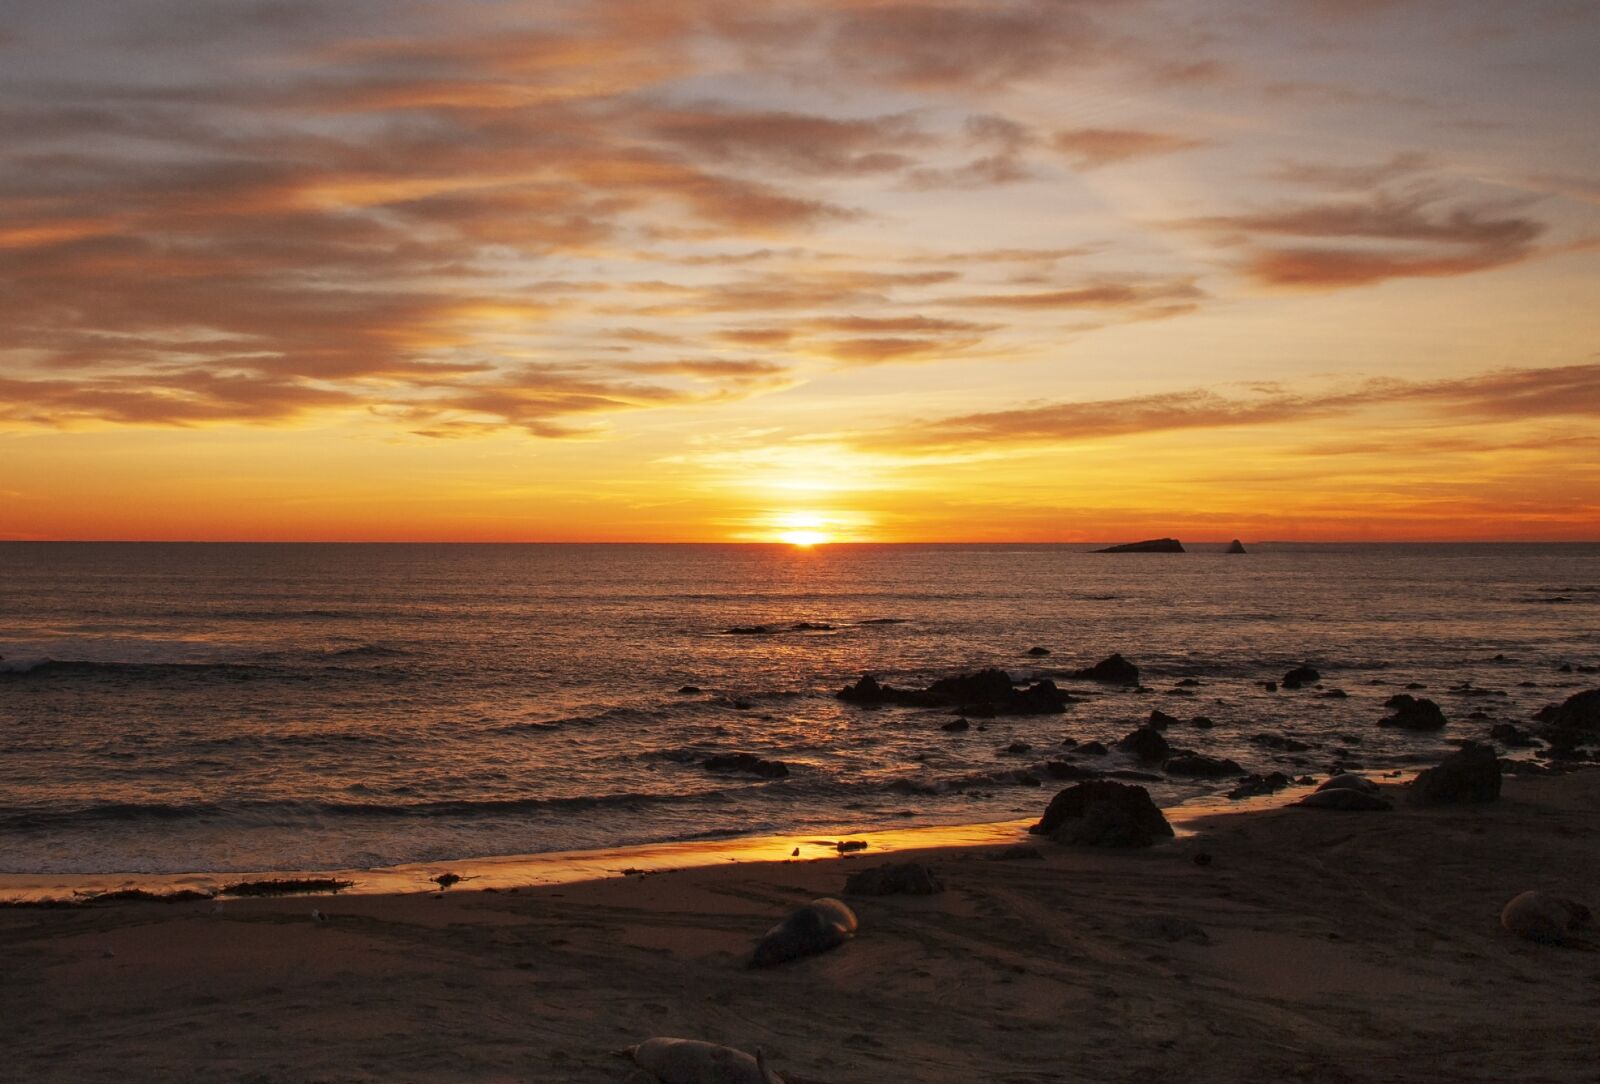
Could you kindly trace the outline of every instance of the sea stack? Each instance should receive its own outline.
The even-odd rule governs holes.
[[[1186,552],[1180,541],[1173,538],[1162,538],[1112,546],[1093,551],[1099,553],[1182,553]]]
[[[1234,539],[1228,546],[1224,552],[1228,554],[1245,554],[1247,551],[1240,540]]]

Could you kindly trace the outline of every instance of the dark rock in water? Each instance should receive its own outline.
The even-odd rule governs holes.
[[[1287,752],[1302,752],[1311,749],[1311,744],[1283,735],[1262,732],[1251,736],[1249,740],[1254,744]]]
[[[1253,774],[1248,776],[1228,792],[1227,797],[1233,800],[1237,800],[1274,793],[1287,787],[1290,782],[1289,776],[1277,771],[1267,774]]]
[[[776,630],[770,626],[764,625],[755,625],[753,626],[735,626],[724,631],[729,635],[772,635]]]
[[[1161,538],[1111,546],[1092,551],[1098,553],[1182,553],[1186,552],[1180,541],[1172,538]]]
[[[1568,749],[1581,745],[1600,741],[1600,689],[1591,689],[1573,695],[1559,705],[1548,705],[1533,716],[1542,724],[1538,732],[1554,747]]]
[[[1281,680],[1282,687],[1286,689],[1297,689],[1309,684],[1313,684],[1321,680],[1321,675],[1316,669],[1307,665],[1302,665],[1287,672]]]
[[[1335,688],[1323,692],[1318,695],[1322,698],[1337,699],[1343,699],[1349,696],[1343,689]]]
[[[1117,743],[1118,748],[1132,754],[1139,760],[1154,762],[1165,761],[1172,753],[1172,748],[1159,731],[1151,727],[1145,726],[1132,731]]]
[[[801,621],[793,624],[789,627],[791,631],[833,631],[837,628],[834,624],[806,621]]]
[[[1090,667],[1075,671],[1070,676],[1076,679],[1093,681],[1111,684],[1137,685],[1139,681],[1139,672],[1137,667],[1119,654],[1114,654]]]
[[[1532,733],[1521,728],[1511,723],[1500,723],[1491,728],[1489,735],[1491,739],[1505,746],[1523,748],[1533,746],[1537,742]]]
[[[835,843],[835,849],[840,853],[850,853],[867,849],[869,845],[866,841],[860,840],[843,840]]]
[[[1411,682],[1406,685],[1405,689],[1413,691],[1424,690],[1428,687],[1426,684],[1417,682]]]
[[[1088,741],[1076,747],[1076,751],[1082,755],[1099,756],[1107,755],[1109,750],[1104,744],[1098,741]]]
[[[1027,654],[1034,657],[1045,657],[1051,654],[1050,649],[1040,646],[1034,646],[1028,650]]]
[[[769,929],[756,945],[751,963],[755,967],[764,967],[832,949],[852,938],[858,927],[857,917],[846,905],[836,899],[822,898],[791,911],[781,922]]]
[[[1411,783],[1407,796],[1409,804],[1428,806],[1433,805],[1493,802],[1500,797],[1502,775],[1497,755],[1491,746],[1467,741],[1458,751],[1447,756],[1438,766],[1422,771]]]
[[[1042,679],[1019,692],[1006,671],[991,669],[940,679],[924,690],[900,689],[879,682],[869,674],[863,676],[854,684],[837,691],[837,699],[864,706],[961,707],[965,714],[989,717],[999,714],[1049,714],[1064,711],[1071,698],[1051,681]]]
[[[1395,713],[1380,720],[1378,726],[1391,726],[1409,730],[1435,730],[1443,728],[1448,723],[1437,703],[1430,699],[1413,697],[1408,694],[1399,694],[1387,700],[1386,705]]]
[[[1278,691],[1278,683],[1274,681],[1265,681],[1261,683],[1263,688],[1267,691],[1272,692]]]
[[[1346,773],[1336,775],[1329,779],[1318,787],[1319,791],[1346,789],[1362,791],[1368,793],[1376,793],[1379,789],[1376,783],[1360,775]]]
[[[965,718],[958,718],[950,722],[941,725],[941,729],[948,732],[964,732],[970,729],[970,722]]]
[[[909,862],[884,865],[858,871],[847,878],[844,891],[850,895],[875,896],[899,894],[916,895],[933,895],[944,891],[944,886],[930,868],[920,863]]]
[[[690,685],[684,685],[677,690],[679,694],[686,695],[697,694],[703,691],[700,686]]]
[[[1050,760],[1044,766],[1044,771],[1053,778],[1060,780],[1079,780],[1099,778],[1105,773],[1097,769],[1080,766],[1066,761],[1056,760]]]
[[[747,753],[713,755],[702,762],[704,768],[713,771],[732,771],[752,774],[765,778],[783,778],[789,775],[789,768],[781,761],[763,759]]]
[[[1184,751],[1167,760],[1164,769],[1169,775],[1179,775],[1209,778],[1219,778],[1224,776],[1244,774],[1244,769],[1236,762],[1230,759],[1210,757],[1189,751]]]
[[[1195,716],[1191,721],[1191,725],[1196,728],[1203,729],[1212,729],[1215,725],[1214,721],[1209,717],[1201,715],[1202,716]]]
[[[1198,679],[1191,677],[1183,679],[1176,683],[1178,687],[1184,687],[1188,688],[1197,687],[1201,684]]]
[[[1227,554],[1245,554],[1247,551],[1240,540],[1234,539],[1228,546],[1224,552]]]
[[[1146,724],[1150,728],[1158,730],[1165,730],[1179,721],[1175,718],[1157,709],[1151,712]]]
[[[1338,789],[1320,790],[1306,796],[1293,804],[1300,807],[1349,811],[1386,811],[1394,809],[1393,803],[1376,795],[1358,790],[1339,788]]]
[[[1020,785],[1036,787],[1042,786],[1042,780],[1031,772],[1018,770],[1020,771],[1015,772],[1012,778],[1014,782]]]
[[[1175,833],[1144,787],[1104,780],[1082,782],[1060,792],[1053,798],[1040,821],[1029,829],[1031,833],[1049,836],[1058,842],[1091,846],[1120,847],[1146,847]]]
[[[1031,744],[1025,742],[1017,741],[1011,743],[1005,748],[1004,752],[1008,754],[1018,755],[1028,753],[1032,748]]]

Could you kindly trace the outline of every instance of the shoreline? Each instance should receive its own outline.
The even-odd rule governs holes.
[[[796,903],[841,892],[846,874],[875,863],[872,850],[842,866],[825,861],[727,861],[664,873],[482,891],[469,884],[443,891],[0,911],[0,936],[15,981],[0,986],[0,1014],[10,1025],[7,1071],[33,1082],[213,1077],[260,1082],[620,1082],[629,1072],[611,1053],[653,1035],[678,1035],[764,1051],[788,1084],[863,1084],[886,1079],[938,1084],[1167,1080],[1264,1084],[1300,1079],[1360,1084],[1394,1081],[1588,1081],[1593,1076],[1594,953],[1521,941],[1499,928],[1499,909],[1516,893],[1542,887],[1600,903],[1600,771],[1510,780],[1495,804],[1355,813],[1302,809],[1213,813],[1187,822],[1194,834],[1138,852],[1067,847],[1034,837],[1038,858],[1006,861],[974,845],[895,853],[931,865],[946,889],[933,896],[845,897],[861,919],[857,938],[833,951],[766,970],[745,967],[754,939]]]
[[[292,898],[439,892],[433,877],[452,872],[476,889],[500,890],[591,881],[640,873],[692,870],[732,863],[827,861],[846,858],[865,859],[904,852],[977,848],[1032,840],[1026,829],[1039,818],[1035,815],[1018,819],[895,828],[835,829],[627,845],[614,847],[461,858],[374,867],[149,873],[136,871],[72,874],[0,872],[0,906],[88,905],[96,894],[128,890],[162,893],[185,891],[214,893],[225,885],[269,880],[330,879],[353,882],[337,892],[294,892]],[[1292,784],[1277,792],[1236,800],[1208,793],[1162,809],[1180,839],[1194,832],[1189,825],[1215,816],[1266,812],[1283,807],[1314,789],[1314,785]],[[1053,793],[1073,784],[1056,780],[1039,788],[1041,813]],[[1392,770],[1371,774],[1387,783],[1402,782],[1416,772]],[[842,840],[865,842],[867,847],[842,854],[835,845]],[[108,901],[126,903],[165,901]]]

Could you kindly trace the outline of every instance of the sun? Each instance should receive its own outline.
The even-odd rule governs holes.
[[[827,533],[815,530],[791,530],[778,535],[779,540],[799,548],[809,548],[829,542],[831,538]]]

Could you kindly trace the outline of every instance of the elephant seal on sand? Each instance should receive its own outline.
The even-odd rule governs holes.
[[[1509,931],[1523,938],[1549,944],[1589,946],[1590,942],[1582,935],[1595,929],[1594,918],[1589,908],[1578,901],[1539,891],[1526,891],[1509,901],[1501,913],[1501,923]]]
[[[841,901],[831,898],[820,898],[792,911],[779,923],[767,931],[757,943],[751,963],[752,967],[764,967],[834,948],[853,937],[858,927],[856,915]]]
[[[784,1084],[783,1080],[767,1066],[763,1052],[759,1049],[754,1057],[729,1047],[703,1041],[668,1037],[653,1037],[633,1047],[617,1052],[621,1056],[628,1057],[661,1084]]]

